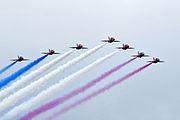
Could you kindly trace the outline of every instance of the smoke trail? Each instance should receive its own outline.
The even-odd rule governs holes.
[[[14,62],[0,70],[0,74],[1,74],[7,70],[15,64],[18,62],[16,61],[14,61]]]
[[[114,86],[118,84],[124,80],[139,72],[152,64],[153,63],[150,63],[146,65],[139,68],[132,72],[117,80],[112,82],[111,83],[107,85],[102,88],[98,89],[98,90],[93,92],[90,94],[86,96],[81,99],[78,100],[73,103],[68,105],[57,111],[53,113],[53,114],[46,118],[46,120],[51,120],[56,117],[66,112],[76,106],[92,98],[93,97],[94,97],[100,94],[101,93],[102,93]]]
[[[67,100],[84,91],[96,84],[98,82],[99,82],[105,78],[110,75],[114,72],[118,70],[129,63],[136,59],[137,58],[133,58],[115,67],[101,75],[95,79],[91,81],[85,85],[65,95],[50,102],[34,110],[23,117],[22,116],[22,120],[29,119],[31,119],[36,116],[43,112],[44,112],[58,105],[59,104],[61,104]],[[44,91],[44,96],[47,95],[48,95],[53,93],[47,92],[49,91]],[[44,97],[39,94],[36,98],[38,97],[40,98]],[[34,99],[34,101],[41,101],[41,99]],[[28,101],[27,106],[28,104],[30,108],[30,104]],[[58,90],[58,88],[57,88],[54,90]],[[23,105],[24,107],[24,104]]]
[[[27,65],[16,72],[9,76],[5,78],[0,80],[0,88],[4,87],[6,85],[10,82],[14,80],[19,77],[19,76],[23,74],[29,70],[34,66],[36,65],[48,56],[49,55],[45,55],[32,62]]]
[[[63,65],[59,67],[53,71],[36,81],[28,85],[27,87],[23,88],[11,95],[7,98],[4,99],[0,104],[0,114],[3,111],[7,110],[9,108],[17,103],[18,101],[27,96],[31,93],[38,89],[39,88],[50,80],[54,78],[59,74],[63,72],[65,70],[77,63],[84,59],[95,52],[107,44],[102,43],[104,44],[101,44],[94,48],[84,53],[70,61]]]
[[[59,82],[43,91],[35,97],[14,108],[12,111],[14,115],[17,115],[22,114],[22,110],[24,115],[25,111],[33,107],[34,105],[34,107],[38,107],[39,104],[40,106],[40,102],[54,94],[64,87],[66,84],[72,81],[81,75],[100,64],[106,60],[110,58],[119,52],[119,50],[117,50],[97,60],[91,64],[78,71],[62,80],[59,81]]]
[[[6,97],[18,90],[24,87],[29,83],[35,78],[40,75],[44,72],[49,69],[55,65],[59,62],[66,58],[67,57],[75,51],[76,50],[71,50],[62,55],[56,58],[50,62],[44,65],[38,69],[34,71],[33,71],[27,75],[21,78],[21,79],[16,82],[15,82],[10,86],[6,88],[0,92],[0,100],[2,100]]]

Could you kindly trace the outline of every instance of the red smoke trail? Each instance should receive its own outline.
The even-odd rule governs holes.
[[[86,90],[94,85],[98,82],[99,82],[104,79],[104,78],[108,76],[114,72],[118,70],[129,63],[136,59],[136,58],[137,57],[133,58],[113,68],[107,72],[106,72],[100,76],[95,79],[91,81],[85,85],[65,95],[50,102],[38,108],[31,112],[30,112],[26,115],[21,118],[21,120],[31,119],[36,116],[43,112],[44,112],[58,105],[58,104],[62,104],[62,103],[76,95],[77,95],[82,92]]]
[[[102,88],[101,88],[94,92],[88,95],[83,98],[78,100],[73,103],[68,105],[57,111],[53,113],[53,114],[46,118],[46,120],[51,120],[56,117],[66,112],[76,106],[79,105],[84,102],[92,98],[92,97],[96,97],[95,96],[100,94],[101,93],[102,93],[107,90],[123,81],[124,80],[139,72],[152,64],[153,63],[150,63],[146,65],[141,67],[134,71],[115,81],[114,81]]]

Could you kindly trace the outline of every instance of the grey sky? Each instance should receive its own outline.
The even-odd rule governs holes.
[[[136,50],[122,51],[112,58],[81,77],[70,84],[64,90],[57,94],[60,96],[75,88],[84,84],[116,65],[128,59],[130,55],[135,54],[139,51],[143,51],[151,56],[150,58],[138,59],[121,70],[117,72],[93,88],[81,95],[68,102],[79,98],[96,89],[101,87],[111,81],[114,80],[144,64],[153,57],[158,57],[166,61],[165,63],[153,65],[117,86],[97,97],[79,106],[58,118],[64,120],[120,120],[120,119],[127,120],[153,120],[180,120],[180,98],[179,94],[180,88],[180,77],[178,68],[180,59],[179,49],[180,45],[180,1],[176,0],[153,0],[149,1],[141,0],[5,0],[0,2],[0,42],[1,58],[0,69],[10,63],[9,59],[14,58],[18,55],[22,55],[33,60],[40,56],[40,53],[51,48],[59,52],[63,53],[69,50],[68,46],[72,46],[78,43],[82,43],[87,47],[91,48],[101,43],[100,40],[112,35],[123,42],[106,46],[95,54],[91,56],[57,78],[53,81],[56,81],[74,72],[92,62],[102,56],[114,50],[116,46],[127,43],[136,48]],[[2,78],[8,75],[27,64],[28,63],[18,63],[0,77]],[[78,51],[64,61],[59,64],[60,65],[84,52],[85,51]],[[33,70],[54,58],[55,56],[50,56],[36,67]],[[44,113],[36,119],[40,119],[49,113]],[[52,113],[55,109],[50,111]]]

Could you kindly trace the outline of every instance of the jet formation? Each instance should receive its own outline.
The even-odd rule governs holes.
[[[121,41],[117,40],[113,37],[108,36],[108,38],[101,41],[104,42],[111,43],[115,42],[119,42]],[[85,47],[81,44],[78,44],[77,42],[76,46],[70,47],[68,47],[74,49],[78,50],[83,49],[87,49],[89,48]],[[130,49],[134,49],[136,48],[130,47],[131,46],[127,44],[123,44],[121,47],[117,47],[115,48],[125,50]],[[136,55],[132,55],[132,57],[136,57],[140,58],[145,57],[149,57],[149,55],[144,55],[146,54],[142,52],[138,52],[138,54]],[[17,62],[26,61],[30,60],[28,59],[23,58],[25,57],[20,56],[19,55],[17,59],[11,59],[11,61],[19,61]],[[54,51],[56,50],[49,49],[49,50],[48,52],[44,52],[40,54],[46,54],[50,55],[57,54],[61,54]],[[151,61],[146,61],[148,62],[155,63],[164,62],[166,61],[162,61],[158,58],[153,58],[153,60]]]

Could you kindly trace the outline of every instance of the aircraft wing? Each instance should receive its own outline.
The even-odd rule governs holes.
[[[121,42],[117,40],[114,40],[116,41],[112,41],[115,42]]]
[[[24,59],[21,61],[27,61],[31,59],[29,59]]]
[[[78,48],[76,47],[68,47],[71,48]]]
[[[102,40],[102,42],[109,42],[109,40]]]
[[[139,55],[133,55],[130,57],[137,57]]]
[[[48,53],[44,53],[46,52],[42,53],[40,54],[50,54]]]
[[[149,55],[145,55],[142,57],[149,57]]]
[[[124,47],[115,47],[118,49],[122,49]]]
[[[89,49],[86,47],[82,47],[82,49]]]
[[[59,53],[52,53],[55,54],[61,54]]]
[[[130,47],[127,49],[135,49],[131,47]]]
[[[17,61],[19,59],[12,59],[9,61]]]

